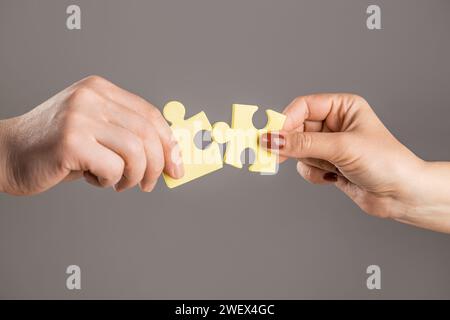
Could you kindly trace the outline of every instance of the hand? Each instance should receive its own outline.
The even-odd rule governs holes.
[[[134,186],[139,183],[142,190],[151,192],[163,170],[174,178],[179,178],[184,174],[177,146],[170,129],[158,109],[141,98],[118,87],[106,80],[97,76],[91,76],[76,83],[59,93],[28,113],[19,117],[0,121],[0,190],[14,195],[24,195],[35,194],[46,190],[64,180],[69,180],[84,176],[87,181],[96,186],[107,187],[114,186],[118,192]]]
[[[450,166],[428,163],[420,159],[397,140],[384,126],[364,99],[351,94],[323,94],[300,97],[294,100],[284,111],[287,117],[284,130],[278,133],[270,133],[262,137],[262,145],[279,152],[281,162],[287,157],[298,159],[297,171],[308,181],[317,184],[334,184],[347,195],[364,211],[375,216],[394,219],[434,230],[450,232],[450,204],[448,199],[450,176]],[[442,185],[441,197],[435,190],[437,185]]]

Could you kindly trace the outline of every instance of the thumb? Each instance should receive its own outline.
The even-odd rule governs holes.
[[[342,141],[343,133],[317,132],[296,132],[298,131],[286,132],[282,131],[277,133],[266,133],[261,138],[261,145],[267,149],[275,151],[281,156],[292,158],[314,158],[326,160],[333,163],[336,163],[337,157],[342,151],[343,145]]]

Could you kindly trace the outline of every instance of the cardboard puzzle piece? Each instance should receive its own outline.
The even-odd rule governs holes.
[[[173,188],[188,182],[219,169],[223,168],[223,161],[219,146],[216,142],[211,142],[204,150],[197,148],[194,142],[194,138],[197,133],[204,130],[211,131],[212,127],[205,113],[201,112],[188,119],[185,119],[186,110],[183,104],[177,101],[171,101],[164,106],[163,113],[164,117],[170,122],[172,131],[179,145],[185,173],[181,179],[174,179],[164,173],[164,180],[169,188]]]
[[[227,143],[227,146],[224,158],[224,162],[238,168],[242,168],[241,155],[244,150],[248,148],[253,150],[255,154],[255,160],[253,164],[249,166],[249,171],[273,174],[277,172],[278,166],[277,155],[259,146],[259,136],[269,131],[277,131],[282,130],[286,116],[282,114],[269,109],[266,113],[268,120],[266,126],[262,129],[256,129],[253,125],[252,119],[254,114],[258,109],[258,106],[249,105],[233,104],[232,109],[232,119],[231,128],[225,122],[214,123],[212,135],[215,141],[221,143]]]

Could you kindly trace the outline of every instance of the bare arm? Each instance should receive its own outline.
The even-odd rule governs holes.
[[[345,193],[364,211],[374,216],[391,219],[436,231],[450,233],[450,163],[446,162],[435,163],[423,161],[398,141],[381,122],[366,101],[361,97],[349,94],[321,94],[296,98],[285,110],[287,120],[283,131],[277,134],[272,133],[261,140],[278,151],[283,161],[285,157],[298,159],[297,171],[308,181],[317,184],[333,184]]]
[[[91,76],[76,83],[65,89],[26,114],[15,118],[0,121],[0,191],[17,195],[27,195],[42,192],[64,180],[68,180],[84,176],[89,183],[102,187],[113,186],[118,192],[139,184],[144,191],[151,191],[163,170],[173,177],[178,178],[184,174],[177,146],[170,129],[158,109],[143,99],[125,90],[98,76]]]

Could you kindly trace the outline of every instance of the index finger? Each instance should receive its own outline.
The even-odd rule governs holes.
[[[329,129],[333,131],[339,131],[342,120],[349,106],[353,104],[356,96],[349,94],[338,94],[328,93],[326,94],[318,94],[303,96],[296,98],[287,106],[283,112],[287,116],[284,127],[284,130],[289,131],[297,129],[302,127],[306,121],[324,121]]]
[[[89,85],[97,89],[108,98],[136,112],[149,121],[154,127],[160,139],[163,148],[165,164],[165,172],[172,176],[183,176],[183,167],[180,156],[178,144],[169,126],[158,109],[147,101],[139,96],[119,87],[105,79],[95,76],[85,79]]]

